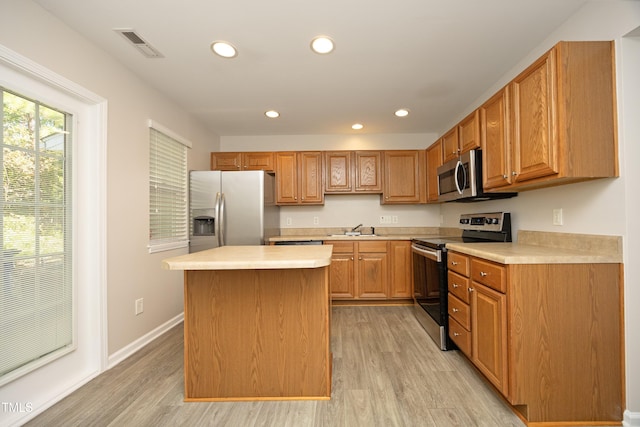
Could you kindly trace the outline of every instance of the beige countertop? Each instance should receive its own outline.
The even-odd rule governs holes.
[[[622,263],[622,253],[605,248],[583,245],[581,250],[571,247],[561,247],[522,243],[448,243],[446,246],[448,250],[465,254],[504,264],[567,264],[590,263]]]
[[[335,235],[312,235],[299,236],[297,235],[270,237],[269,242],[287,241],[304,241],[309,240],[332,241],[360,241],[383,240],[410,240],[417,237],[427,237],[427,235],[407,235],[403,234],[397,235],[361,235],[357,236]]]
[[[246,270],[269,269],[294,269],[317,268],[330,265],[333,246],[329,245],[312,245],[308,246],[225,246],[175,257],[162,260],[162,268],[170,270]]]

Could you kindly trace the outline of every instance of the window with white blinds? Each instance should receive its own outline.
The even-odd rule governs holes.
[[[1,229],[0,275],[0,386],[74,349],[72,245],[71,138],[71,115],[9,91],[0,87],[3,108],[0,117],[2,132],[0,138],[3,186],[0,190]]]
[[[150,234],[149,251],[150,253],[188,246],[188,210],[187,149],[191,144],[155,123],[150,122],[150,167],[149,186],[150,198],[149,202]]]

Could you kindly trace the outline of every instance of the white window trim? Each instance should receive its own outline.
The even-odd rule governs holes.
[[[12,425],[19,425],[46,409],[105,370],[107,366],[107,288],[106,260],[107,246],[106,232],[107,216],[106,201],[107,117],[108,107],[107,100],[58,74],[0,44],[0,68],[4,67],[6,72],[0,74],[0,83],[25,95],[40,99],[51,90],[59,91],[79,101],[82,105],[85,120],[77,135],[83,134],[83,140],[93,142],[84,146],[79,155],[75,155],[74,167],[81,163],[81,174],[74,182],[79,192],[75,200],[79,223],[74,226],[74,259],[74,279],[91,286],[76,287],[78,330],[78,346],[77,350],[5,385],[0,388],[0,401],[30,402],[32,412],[11,414],[5,421]],[[76,117],[75,108],[69,107]]]

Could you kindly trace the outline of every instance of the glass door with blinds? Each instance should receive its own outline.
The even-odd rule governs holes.
[[[0,117],[2,124],[0,139],[3,183],[0,196],[0,245],[0,385],[73,350],[74,342],[72,255],[71,146],[71,115],[11,92],[0,87],[3,108]]]

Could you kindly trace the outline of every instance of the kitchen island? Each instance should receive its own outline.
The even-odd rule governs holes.
[[[331,379],[329,267],[331,260],[332,246],[226,246],[163,260],[163,267],[170,270],[184,270],[184,349],[185,401],[329,399],[331,392]]]

